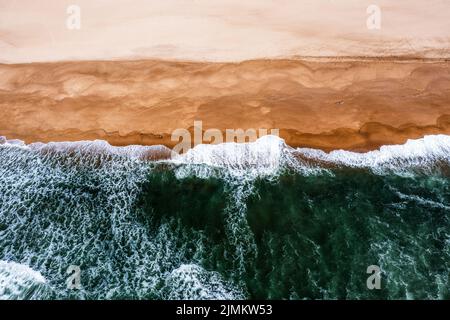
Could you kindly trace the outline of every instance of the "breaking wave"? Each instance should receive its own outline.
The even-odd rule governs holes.
[[[266,136],[259,138],[256,142],[243,144],[233,143],[228,143],[217,145],[199,145],[190,150],[185,154],[180,156],[174,160],[186,164],[204,164],[210,167],[218,167],[227,169],[234,176],[246,176],[251,178],[273,176],[285,169],[291,169],[298,173],[305,175],[323,173],[328,169],[337,167],[364,168],[372,170],[375,174],[386,174],[429,173],[435,170],[439,171],[448,169],[450,162],[450,135],[431,135],[417,140],[408,140],[404,145],[395,145],[383,146],[378,150],[362,153],[340,150],[333,151],[328,153],[317,149],[289,147],[281,138],[274,136]]]
[[[243,299],[244,295],[230,284],[224,281],[219,273],[212,271],[207,271],[195,264],[184,264],[171,272],[166,279],[166,284],[167,288],[165,290],[169,293],[165,297],[166,299],[175,300],[226,300]]]
[[[30,300],[39,299],[46,299],[49,297],[50,289],[47,285],[46,280],[39,272],[35,271],[27,266],[13,262],[0,261],[0,300],[21,300],[26,299]]]
[[[389,173],[401,174],[410,171],[414,173],[421,172],[426,173],[444,167],[450,163],[450,135],[431,135],[415,140],[408,140],[404,145],[393,145],[383,146],[378,150],[363,153],[340,150],[332,151],[328,153],[318,149],[304,148],[293,148],[285,144],[284,140],[276,136],[266,135],[253,142],[247,143],[225,143],[214,145],[200,144],[191,149],[187,153],[180,155],[172,153],[169,148],[162,146],[147,146],[133,145],[122,147],[114,147],[104,140],[68,142],[33,143],[26,146],[21,140],[8,140],[0,136],[0,144],[4,147],[16,147],[47,155],[57,154],[75,157],[98,155],[124,157],[131,160],[150,161],[167,161],[171,163],[198,166],[185,173],[206,177],[213,173],[215,168],[226,169],[227,173],[235,177],[245,177],[253,179],[259,177],[269,177],[279,174],[280,170],[292,169],[301,174],[318,174],[331,167],[367,168],[378,174]],[[180,178],[184,175],[180,172]]]
[[[303,148],[296,149],[296,152],[302,156],[326,163],[355,168],[370,168],[375,173],[381,174],[386,173],[406,174],[412,172],[430,173],[434,170],[447,169],[450,163],[450,136],[446,135],[432,135],[416,140],[408,140],[404,145],[397,145],[383,146],[378,150],[365,153],[360,153],[338,150],[328,153],[318,150]]]

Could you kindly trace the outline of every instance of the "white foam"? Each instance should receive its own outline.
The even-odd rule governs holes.
[[[85,153],[96,154],[109,154],[126,157],[133,159],[150,159],[156,155],[161,154],[166,156],[170,154],[170,149],[161,145],[150,146],[132,145],[120,147],[121,146],[113,146],[103,140],[96,140],[92,141],[62,142],[51,142],[46,144],[40,143],[34,143],[29,145],[30,149],[38,151],[69,152],[77,152],[81,154]]]
[[[394,191],[399,197],[400,198],[405,200],[412,201],[424,206],[434,208],[438,208],[450,211],[450,207],[445,205],[445,204],[428,199],[415,195],[409,195],[402,193],[398,191]]]
[[[101,140],[86,140],[70,142],[54,142],[44,143],[38,142],[27,145],[21,140],[10,139],[9,140],[2,136],[0,136],[0,145],[7,147],[19,147],[33,151],[40,152],[60,153],[69,152],[75,152],[81,155],[84,154],[92,154],[97,155],[101,154],[106,155],[114,155],[131,158],[132,159],[151,159],[160,156],[167,158],[170,154],[170,149],[162,145],[145,146],[141,145],[115,146],[110,145],[107,141]]]
[[[304,148],[297,148],[297,154],[310,158],[343,166],[358,168],[370,168],[376,173],[390,172],[399,173],[405,173],[410,169],[415,169],[428,170],[433,168],[433,165],[440,161],[447,164],[450,163],[450,136],[446,135],[431,135],[415,140],[408,140],[404,145],[393,145],[383,146],[378,150],[372,151],[365,153],[359,153],[341,150],[338,150],[327,153],[320,150]]]
[[[211,300],[216,299],[225,300],[244,299],[243,293],[229,283],[223,280],[219,273],[211,271],[207,271],[201,267],[195,264],[182,264],[168,275],[166,279],[166,285],[168,288],[169,293],[166,299],[177,300]]]
[[[378,174],[390,173],[405,174],[420,171],[427,173],[436,169],[435,167],[443,164],[450,165],[450,135],[428,135],[421,139],[409,140],[404,145],[391,145],[383,146],[378,150],[362,153],[340,150],[332,151],[328,153],[318,149],[304,148],[295,149],[287,145],[284,140],[278,137],[269,135],[259,138],[256,142],[246,143],[226,143],[214,145],[199,145],[190,150],[185,154],[174,158],[174,162],[192,165],[199,165],[203,164],[208,166],[227,169],[234,176],[246,176],[250,178],[276,176],[283,169],[293,169],[300,174],[309,175],[327,172],[328,165],[357,168],[367,168]],[[180,172],[180,177],[195,174],[200,177],[211,177],[211,170],[200,167],[194,170],[190,167],[188,172]],[[328,164],[327,168],[324,164]]]
[[[275,177],[285,168],[293,168],[297,171],[306,174],[317,173],[318,168],[314,168],[299,159],[295,159],[293,155],[294,149],[288,146],[283,139],[272,135],[267,135],[258,139],[254,142],[244,143],[201,144],[194,147],[184,154],[173,157],[172,163],[191,165],[178,173],[180,178],[194,174],[199,177],[209,177],[214,172],[198,165],[205,165],[211,168],[226,169],[228,176],[236,178],[251,180],[262,177],[266,178]]]
[[[257,141],[249,143],[239,143],[203,144],[198,145],[191,149],[186,153],[182,155],[176,156],[172,159],[175,163],[192,164],[202,164],[214,167],[226,168],[238,175],[243,169],[248,172],[252,172],[256,175],[270,175],[276,173],[280,166],[282,160],[284,148],[286,147],[283,140],[277,137],[268,135],[260,138]]]
[[[283,168],[290,168],[302,174],[316,174],[324,171],[323,163],[356,168],[370,168],[376,173],[392,172],[397,173],[404,173],[411,169],[430,169],[438,161],[450,164],[450,135],[430,135],[414,140],[410,139],[404,145],[391,145],[383,146],[378,150],[362,153],[340,150],[332,151],[328,153],[318,149],[304,148],[293,148],[287,145],[283,139],[272,135],[265,135],[254,142],[244,143],[201,144],[189,149],[187,153],[180,155],[171,152],[169,148],[161,145],[151,146],[132,145],[123,147],[111,146],[108,142],[101,140],[69,142],[34,143],[27,145],[21,140],[9,140],[0,136],[0,146],[6,146],[24,148],[39,152],[74,152],[78,154],[95,154],[116,155],[134,159],[167,161],[171,154],[172,159],[168,161],[174,164],[194,165],[184,172],[178,171],[180,177],[192,174],[202,177],[210,177],[214,172],[213,168],[226,169],[231,176],[240,177],[246,176],[250,178],[276,176]]]
[[[46,279],[38,272],[25,265],[16,263],[14,262],[0,261],[0,300],[17,299],[30,299],[43,298],[42,295],[46,289]]]
[[[7,146],[25,147],[26,145],[24,141],[17,139],[9,139],[9,140],[5,137],[4,136],[0,136],[0,145]]]

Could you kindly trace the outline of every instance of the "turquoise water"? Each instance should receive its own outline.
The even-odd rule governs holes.
[[[383,147],[380,151],[364,154],[345,152],[324,153],[317,150],[288,148],[279,138],[268,137],[251,144],[211,146],[199,146],[175,160],[149,161],[142,155],[155,150],[146,147],[114,148],[103,142],[88,142],[26,146],[6,144],[0,146],[0,298],[29,299],[257,299],[449,299],[450,243],[450,136],[430,136],[401,146]],[[370,264],[381,268],[381,289],[369,290],[366,284]],[[79,265],[81,289],[69,289],[66,283],[69,265]]]

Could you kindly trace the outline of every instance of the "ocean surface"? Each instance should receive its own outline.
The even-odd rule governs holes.
[[[450,136],[436,135],[366,153],[339,151],[326,153],[319,150],[290,148],[278,137],[266,136],[251,144],[199,145],[184,155],[171,159],[152,160],[152,154],[165,154],[165,147],[112,147],[104,141],[23,145],[20,141],[0,140],[0,299],[450,299]],[[369,290],[367,268],[372,265],[380,266],[380,289]],[[79,288],[73,288],[71,265],[79,268]]]

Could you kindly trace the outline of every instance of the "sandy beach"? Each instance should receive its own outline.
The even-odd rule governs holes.
[[[380,29],[367,28],[372,0],[259,1],[200,1],[178,0],[166,2],[137,0],[133,6],[122,0],[104,2],[78,1],[79,29],[67,28],[72,2],[45,0],[41,2],[0,0],[0,66],[0,134],[10,139],[22,139],[27,142],[105,139],[113,145],[141,144],[146,145],[163,144],[172,148],[177,142],[170,139],[173,129],[192,129],[195,121],[202,121],[204,129],[277,129],[289,145],[324,149],[371,150],[385,144],[397,144],[429,134],[450,133],[450,47],[448,5],[445,1],[431,0],[425,5],[421,0],[377,1],[380,14]]]
[[[280,129],[280,135],[290,146],[319,148],[324,150],[343,149],[358,151],[371,150],[387,144],[398,144],[430,134],[450,134],[450,62],[446,60],[394,58],[373,59],[351,58],[347,59],[322,58],[313,59],[256,60],[232,63],[188,62],[153,60],[127,61],[86,61],[0,65],[0,134],[11,139],[23,139],[26,143],[37,142],[103,139],[114,145],[140,144],[145,145],[162,144],[172,148],[177,142],[171,140],[171,133],[178,128],[192,129],[194,121],[203,121],[203,129]]]

